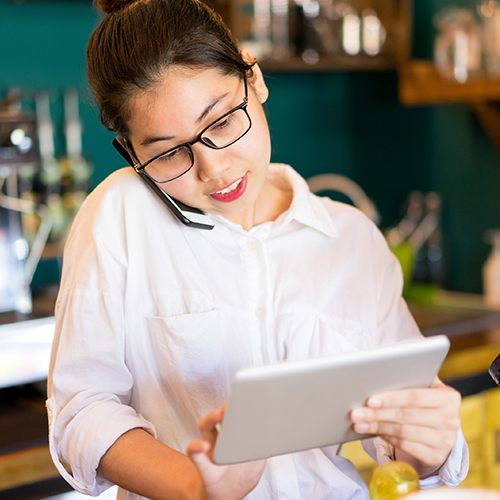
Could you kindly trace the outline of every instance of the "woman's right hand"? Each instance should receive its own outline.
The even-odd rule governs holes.
[[[214,464],[212,460],[213,451],[218,435],[217,426],[222,422],[226,405],[208,414],[200,420],[199,424],[202,440],[193,440],[187,447],[187,454],[196,465],[203,479],[205,490],[205,496],[207,500],[240,500],[253,490],[258,483],[265,469],[266,460],[262,460],[223,466]]]

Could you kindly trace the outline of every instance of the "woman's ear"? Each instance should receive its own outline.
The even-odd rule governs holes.
[[[269,93],[268,89],[265,83],[263,75],[258,65],[254,64],[252,68],[252,75],[249,79],[249,81],[257,95],[261,103],[263,103],[267,100]],[[247,49],[241,49],[241,55],[245,62],[251,65],[255,60]]]

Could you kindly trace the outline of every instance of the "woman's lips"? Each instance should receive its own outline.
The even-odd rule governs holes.
[[[247,185],[247,173],[244,176],[231,184],[225,188],[209,195],[217,201],[221,202],[226,203],[232,202],[240,198],[244,193],[246,189]]]

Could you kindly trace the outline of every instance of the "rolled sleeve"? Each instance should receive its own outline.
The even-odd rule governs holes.
[[[456,443],[447,460],[434,475],[428,477],[420,481],[420,485],[422,489],[430,489],[445,485],[451,487],[456,487],[464,480],[467,475],[469,467],[469,453],[467,444],[460,428],[459,430]]]
[[[67,482],[81,493],[95,496],[112,485],[96,474],[101,458],[121,435],[134,428],[143,428],[156,437],[156,431],[153,425],[134,410],[129,404],[133,385],[133,378],[126,364],[124,353],[124,334],[122,306],[120,301],[95,291],[73,290],[62,295],[56,314],[56,334],[53,346],[49,378],[47,408],[49,419],[49,435],[50,451],[56,467]]]
[[[113,484],[96,474],[101,458],[119,437],[129,430],[140,427],[155,436],[155,429],[153,425],[135,413],[133,409],[120,403],[110,401],[104,402],[97,402],[81,411],[73,418],[67,413],[73,413],[70,408],[63,408],[60,412],[54,400],[50,398],[47,402],[47,407],[49,418],[49,440],[50,452],[55,465],[62,476],[73,488],[86,495],[96,496]]]

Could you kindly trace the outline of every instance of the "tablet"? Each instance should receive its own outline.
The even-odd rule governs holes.
[[[378,393],[406,388],[427,387],[431,385],[451,345],[446,335],[404,341],[393,345],[336,355],[248,368],[238,372],[233,380],[225,414],[214,450],[213,459],[216,464],[230,464],[265,458],[360,439],[368,436],[353,432],[349,415],[351,410],[363,406],[367,398]]]

